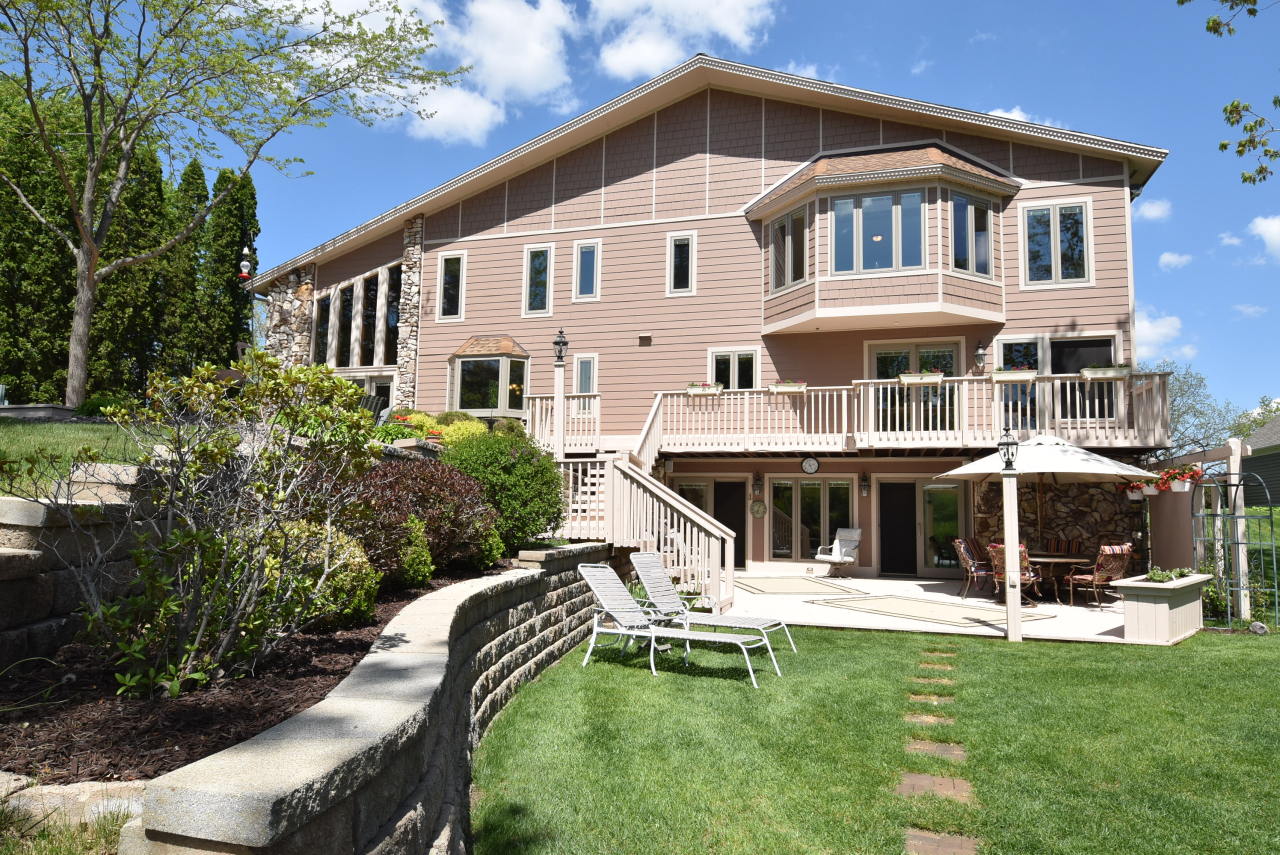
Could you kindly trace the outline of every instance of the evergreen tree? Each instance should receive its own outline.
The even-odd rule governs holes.
[[[202,359],[224,366],[236,358],[237,342],[251,342],[252,297],[239,277],[243,250],[248,247],[251,270],[256,268],[256,238],[260,231],[256,210],[256,192],[250,175],[240,178],[229,168],[219,172],[213,188],[215,198],[225,190],[229,191],[221,204],[214,208],[205,226],[204,250],[199,279],[207,350]]]
[[[206,322],[207,300],[203,299],[200,287],[206,224],[201,224],[188,239],[171,250],[166,259],[167,276],[169,280],[169,302],[162,327],[160,368],[170,375],[186,375],[196,365],[213,358],[209,352],[210,337]],[[183,224],[192,220],[208,203],[209,194],[204,171],[198,160],[193,159],[183,172],[179,184],[170,196],[169,215],[171,233],[179,230]]]

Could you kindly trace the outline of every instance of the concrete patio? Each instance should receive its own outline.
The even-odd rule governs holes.
[[[977,593],[971,590],[965,600],[959,596],[963,582],[955,579],[839,578],[797,572],[789,575],[772,569],[766,573],[736,572],[732,614],[773,617],[795,625],[1003,637],[1004,606],[992,598],[989,586]],[[1022,628],[1025,639],[1125,643],[1123,614],[1120,601],[1106,596],[1101,608],[1079,595],[1075,606],[1055,603],[1052,598],[1024,607]],[[865,610],[876,609],[883,611],[935,610],[933,604],[957,613],[936,621]],[[813,587],[812,591],[789,593],[760,593],[749,588]],[[817,585],[793,584],[765,580],[810,580]]]

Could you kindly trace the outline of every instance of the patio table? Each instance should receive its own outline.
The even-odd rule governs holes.
[[[1076,556],[1029,554],[1028,559],[1031,564],[1036,567],[1042,581],[1052,581],[1056,601],[1061,605],[1058,583],[1058,578],[1067,574],[1068,569],[1072,565],[1088,563],[1090,559],[1086,556]]]

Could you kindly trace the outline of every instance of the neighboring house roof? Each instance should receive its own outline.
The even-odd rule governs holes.
[[[1247,444],[1253,449],[1255,453],[1273,450],[1274,446],[1280,446],[1280,416],[1277,416],[1252,433],[1246,440]]]
[[[529,357],[529,353],[509,335],[501,336],[473,336],[469,338],[453,353],[453,357],[472,356],[482,356],[486,357],[503,356]]]
[[[796,196],[807,195],[812,189],[898,180],[916,180],[927,177],[944,177],[1003,194],[1015,194],[1021,185],[996,171],[958,156],[940,145],[928,144],[895,149],[822,156],[803,166],[794,174],[771,189],[762,197],[748,206],[746,213],[752,217],[776,207],[782,202]]]
[[[255,277],[248,286],[257,290],[295,269],[353,249],[401,229],[405,220],[418,214],[433,213],[605,135],[637,119],[709,87],[745,92],[759,96],[910,123],[925,121],[932,126],[1105,157],[1120,157],[1129,163],[1131,188],[1141,188],[1168,154],[1165,149],[849,87],[699,54],[673,69],[517,147]]]

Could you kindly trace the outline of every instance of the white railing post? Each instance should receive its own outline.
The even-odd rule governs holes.
[[[553,427],[554,435],[553,446],[555,458],[563,461],[565,454],[565,435],[567,419],[564,382],[565,378],[565,364],[563,359],[557,359],[554,364],[553,371]]]

